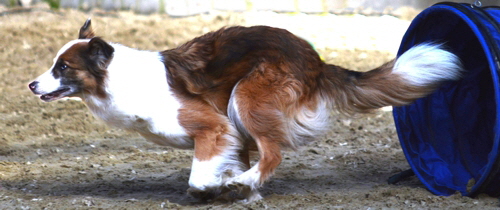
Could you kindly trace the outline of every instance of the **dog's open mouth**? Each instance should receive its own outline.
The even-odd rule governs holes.
[[[71,90],[70,88],[62,88],[60,89],[50,93],[41,95],[40,98],[42,100],[46,102],[48,102],[62,98],[68,95]]]

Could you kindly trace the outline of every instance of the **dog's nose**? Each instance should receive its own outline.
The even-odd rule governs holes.
[[[36,87],[39,82],[38,81],[35,81],[31,82],[28,86],[31,91],[35,91]]]

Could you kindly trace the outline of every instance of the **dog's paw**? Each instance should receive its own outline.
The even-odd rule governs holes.
[[[242,184],[242,183],[235,182],[231,182],[227,184],[226,183],[227,188],[228,188],[232,191],[243,195],[247,194],[251,191],[251,187],[247,185]]]
[[[230,182],[226,184],[226,188],[230,189],[230,193],[225,193],[227,194],[231,194],[236,202],[247,203],[258,200],[262,199],[262,197],[258,191],[257,189],[253,189],[249,186],[238,182]]]
[[[187,190],[187,194],[201,201],[211,201],[217,198],[221,193],[222,192],[218,189],[210,189],[202,190],[195,188],[192,187]]]

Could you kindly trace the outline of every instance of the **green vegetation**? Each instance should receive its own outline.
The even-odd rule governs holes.
[[[56,9],[56,10],[60,8],[60,0],[43,0],[43,1],[48,3],[50,8],[52,9]]]

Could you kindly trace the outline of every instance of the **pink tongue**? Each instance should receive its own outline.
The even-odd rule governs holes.
[[[57,96],[53,94],[44,94],[46,95],[42,95],[41,98],[40,96],[41,100],[47,101],[52,99]]]
[[[54,99],[55,98],[61,97],[60,96],[61,94],[69,90],[69,88],[65,88],[58,90],[51,93],[45,94],[41,96],[40,97],[41,100],[46,101],[50,101]]]

